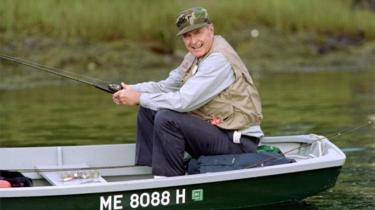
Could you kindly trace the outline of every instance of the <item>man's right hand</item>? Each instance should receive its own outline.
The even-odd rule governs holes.
[[[140,93],[136,91],[130,86],[125,84],[126,83],[121,83],[122,89],[113,94],[112,97],[114,103],[119,105],[123,105],[134,106],[139,104],[140,95],[141,95]]]

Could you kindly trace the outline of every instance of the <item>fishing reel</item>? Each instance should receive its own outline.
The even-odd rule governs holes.
[[[123,89],[123,87],[119,84],[108,84],[108,89],[114,93]]]

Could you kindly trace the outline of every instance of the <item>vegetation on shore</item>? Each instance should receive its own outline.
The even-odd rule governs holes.
[[[78,37],[96,40],[112,40],[125,39],[137,41],[154,41],[168,46],[169,49],[174,49],[174,44],[176,30],[174,23],[177,12],[192,6],[200,5],[206,7],[209,11],[210,16],[219,32],[223,34],[228,34],[235,30],[251,29],[260,25],[277,29],[289,33],[308,31],[327,34],[356,34],[360,32],[368,39],[375,39],[375,14],[368,10],[354,8],[351,0],[282,0],[255,0],[251,1],[245,0],[215,0],[199,1],[163,0],[152,1],[146,0],[135,1],[131,0],[115,0],[111,1],[93,0],[88,1],[66,0],[2,0],[0,8],[0,32],[48,35],[65,38]]]

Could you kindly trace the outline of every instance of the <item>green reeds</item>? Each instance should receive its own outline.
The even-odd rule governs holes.
[[[96,40],[107,40],[130,39],[130,40],[162,43],[172,48],[174,47],[175,34],[177,30],[174,25],[176,14],[182,10],[194,6],[203,6],[207,8],[218,32],[222,34],[230,33],[234,30],[245,30],[252,27],[263,25],[281,30],[290,33],[302,31],[310,31],[319,33],[338,34],[342,33],[349,34],[363,33],[367,39],[375,39],[375,13],[361,9],[353,9],[350,0],[226,0],[187,1],[177,0],[113,0],[109,1],[99,0],[0,0],[0,32],[35,34],[66,38],[77,37]]]

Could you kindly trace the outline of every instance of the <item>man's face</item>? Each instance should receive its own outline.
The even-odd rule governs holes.
[[[193,54],[195,57],[200,58],[207,54],[211,47],[213,43],[214,33],[214,29],[212,24],[208,25],[208,26],[196,29],[192,31],[186,33],[182,35],[183,43],[184,41],[185,46],[189,52]]]

